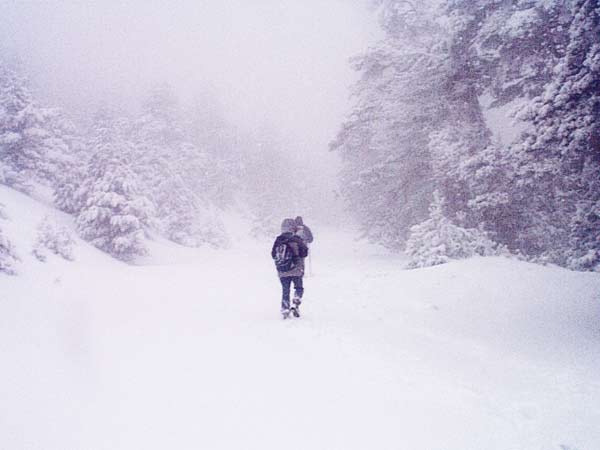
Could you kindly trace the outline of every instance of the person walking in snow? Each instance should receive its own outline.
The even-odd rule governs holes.
[[[311,230],[308,226],[303,223],[303,219],[301,216],[297,216],[295,220],[295,225],[296,227],[295,234],[300,237],[307,246],[313,242],[313,235]]]
[[[302,216],[297,216],[295,220],[296,225],[296,229],[295,234],[300,237],[308,248],[313,241],[313,235],[311,230],[308,226],[304,224]],[[310,276],[312,276],[312,267],[311,256],[309,252],[308,257],[308,271]]]
[[[299,310],[304,291],[303,285],[304,267],[304,259],[308,253],[308,249],[306,245],[300,237],[294,234],[296,230],[296,223],[294,219],[285,219],[281,225],[281,233],[276,239],[272,248],[271,255],[275,263],[282,288],[281,312],[284,319],[288,319],[290,312],[296,317],[300,317]],[[290,305],[290,292],[292,282],[294,286],[293,306]]]

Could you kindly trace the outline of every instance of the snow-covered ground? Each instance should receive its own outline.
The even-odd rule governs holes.
[[[231,250],[187,250],[155,242],[152,265],[130,266],[117,262],[79,241],[74,264],[54,257],[42,264],[27,253],[38,221],[47,213],[71,227],[69,218],[26,197],[1,187],[0,195],[12,222],[3,222],[4,231],[16,244],[22,260],[17,277],[0,276],[0,449],[125,449],[315,449],[584,450],[600,449],[600,275],[539,266],[500,258],[481,258],[413,271],[403,270],[403,259],[354,240],[351,235],[313,226],[316,237],[301,319],[282,321],[279,316],[279,286],[269,254],[271,242],[235,238]]]

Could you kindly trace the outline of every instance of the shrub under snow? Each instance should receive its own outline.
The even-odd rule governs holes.
[[[497,254],[497,245],[482,232],[475,229],[465,229],[454,224],[444,216],[442,209],[443,200],[436,191],[430,210],[430,215],[427,220],[411,228],[411,233],[406,246],[406,253],[410,259],[408,267],[413,268],[427,267],[446,263],[454,259],[462,259],[477,255],[488,256]]]
[[[18,260],[13,247],[10,241],[4,236],[0,229],[0,272],[12,275],[16,274],[16,269],[15,271],[14,265]]]
[[[3,235],[1,227],[0,229],[0,273],[4,273],[13,275],[17,272],[15,270],[14,265],[18,260],[13,246],[6,236]],[[4,214],[2,208],[4,205],[0,204],[0,219],[5,219],[6,217]]]
[[[74,241],[66,228],[60,227],[56,224],[50,221],[49,217],[45,217],[42,222],[38,225],[38,235],[32,251],[32,253],[39,261],[46,261],[46,250],[47,250],[70,261],[74,260],[73,251]]]

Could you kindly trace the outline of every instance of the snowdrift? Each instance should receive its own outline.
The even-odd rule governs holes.
[[[153,264],[138,267],[118,262],[78,239],[74,263],[54,256],[42,263],[29,253],[37,224],[46,214],[70,228],[70,219],[43,203],[1,187],[0,194],[10,221],[3,221],[4,230],[20,252],[19,276],[0,276],[0,447],[10,449],[165,449],[267,449],[285,447],[291,449],[497,449],[584,450],[600,448],[600,276],[499,258],[476,258],[425,269],[403,270],[406,260],[352,239],[352,235],[315,228],[311,259],[313,276],[307,277],[302,319],[284,322],[279,319],[279,287],[270,258],[270,242],[235,237],[229,250],[184,249],[157,240]]]

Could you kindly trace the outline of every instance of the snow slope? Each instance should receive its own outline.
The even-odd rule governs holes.
[[[302,319],[283,322],[278,315],[279,286],[269,257],[270,242],[236,239],[229,251],[183,250],[156,242],[170,263],[128,267],[79,242],[75,264],[52,257],[45,265],[23,254],[19,277],[0,276],[0,449],[277,449],[478,449],[600,450],[600,276],[497,258],[481,258],[413,271],[402,270],[404,260],[353,240],[351,235],[315,228],[316,240],[312,255],[313,276],[307,278]],[[4,228],[21,250],[33,236],[34,223],[45,214],[55,214],[69,226],[68,218],[20,194],[0,190],[0,197],[13,221]]]

